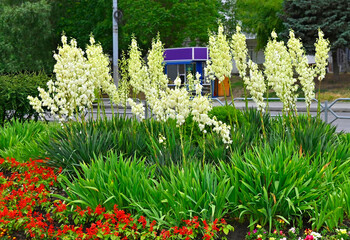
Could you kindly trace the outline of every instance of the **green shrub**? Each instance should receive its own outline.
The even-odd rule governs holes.
[[[268,224],[271,231],[273,221],[279,218],[289,222],[298,218],[312,216],[313,211],[322,204],[320,195],[327,198],[342,184],[350,180],[346,177],[350,173],[349,160],[341,162],[334,158],[336,152],[331,152],[325,156],[321,153],[314,156],[300,154],[296,146],[293,142],[281,143],[273,150],[267,145],[255,147],[251,150],[247,150],[244,154],[236,153],[232,154],[232,163],[221,163],[221,173],[229,176],[234,189],[230,197],[230,201],[231,205],[236,207],[237,213],[241,216],[247,215],[250,219],[252,225],[258,222],[264,225]]]
[[[37,140],[46,141],[51,134],[56,131],[57,125],[52,123],[48,124],[41,122],[36,122],[32,121],[21,123],[18,119],[14,121],[8,122],[0,129],[0,157],[6,158],[7,157],[14,158],[18,161],[23,162],[29,160],[29,158],[36,158],[45,157],[43,149],[38,145]]]
[[[4,75],[0,75],[0,125],[2,125],[7,121],[13,119],[17,119],[21,121],[32,119],[32,118],[37,119],[38,115],[32,107],[31,107],[27,98],[30,95],[34,97],[39,95],[37,88],[39,87],[46,88],[46,84],[50,77],[42,73],[35,74],[19,73],[21,74]]]
[[[197,163],[191,163],[187,166],[183,168],[174,165],[168,168],[169,172],[168,178],[164,178],[157,175],[156,170],[156,165],[147,165],[144,160],[132,159],[125,159],[120,155],[112,154],[105,159],[100,157],[89,164],[81,163],[82,172],[76,171],[77,177],[70,181],[67,177],[62,176],[64,187],[68,187],[68,200],[72,203],[94,207],[101,204],[108,209],[112,209],[115,203],[121,208],[126,208],[130,211],[140,215],[144,215],[151,219],[153,219],[170,226],[174,224],[179,225],[183,219],[188,219],[194,216],[198,216],[203,219],[212,220],[223,217],[227,210],[227,199],[231,192],[232,188],[228,183],[228,179],[225,177],[219,178],[216,173],[216,169],[210,165],[206,165],[202,168]]]
[[[67,124],[55,133],[51,135],[49,141],[40,141],[40,147],[45,150],[46,155],[49,159],[46,164],[51,167],[62,168],[63,173],[70,174],[74,173],[74,167],[79,168],[80,163],[90,163],[94,156],[102,155],[103,156],[107,155],[107,153],[115,148],[114,135],[113,129],[106,129],[104,125],[94,125],[93,121],[87,123],[73,122]]]
[[[216,117],[218,121],[222,121],[222,122],[230,125],[235,124],[236,120],[237,119],[239,123],[242,121],[242,113],[241,111],[234,108],[233,106],[225,105],[226,106],[221,106],[213,107],[213,109],[209,112],[209,116],[212,117]]]
[[[289,133],[293,134],[297,144],[301,147],[303,152],[308,154],[327,153],[338,145],[338,141],[336,133],[336,126],[333,126],[317,118],[308,119],[306,115],[300,115],[292,119],[292,126],[291,128],[289,120],[286,124],[289,129]]]

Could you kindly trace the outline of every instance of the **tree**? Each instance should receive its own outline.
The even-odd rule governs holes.
[[[53,60],[52,61],[53,37],[53,29],[50,17],[51,15],[51,6],[46,0],[34,1],[7,0],[0,3],[0,74],[3,73],[17,72],[25,70],[30,71],[49,70],[51,68]]]
[[[185,0],[181,1],[175,0],[118,0],[119,18],[119,48],[122,50],[127,50],[133,35],[137,38],[139,44],[144,53],[150,48],[152,39],[159,33],[162,41],[166,47],[179,47],[186,43],[191,46],[205,44],[208,40],[208,29],[213,30],[217,29],[217,22],[220,17],[219,10],[221,6],[221,0]],[[61,9],[65,11],[60,21],[58,31],[65,31],[67,35],[76,38],[79,43],[84,46],[88,41],[90,33],[93,33],[97,41],[101,42],[104,49],[107,53],[112,54],[112,0],[68,0],[61,3]]]
[[[244,30],[250,33],[256,34],[257,41],[258,43],[257,48],[260,49],[266,45],[271,33],[274,29],[276,33],[280,32],[284,29],[282,21],[278,14],[282,11],[283,0],[263,0],[265,1],[257,0],[237,0],[235,9],[236,13],[236,19],[241,23]]]
[[[76,39],[82,49],[89,43],[90,34],[93,34],[97,41],[101,42],[103,48],[107,53],[111,54],[112,52],[112,0],[72,0],[58,1],[57,7],[55,10],[56,14],[59,15],[59,20],[57,24],[56,33],[58,37],[64,32],[68,37],[72,37]]]
[[[283,18],[286,31],[284,34],[286,37],[288,29],[293,29],[296,36],[301,38],[308,53],[313,53],[315,40],[317,38],[317,34],[319,27],[324,33],[326,38],[328,38],[330,42],[333,59],[333,70],[336,75],[339,75],[339,69],[336,54],[338,48],[350,47],[350,4],[349,0],[286,0],[283,7]]]

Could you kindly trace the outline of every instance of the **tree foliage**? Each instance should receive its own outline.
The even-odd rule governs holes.
[[[235,9],[236,11],[236,19],[241,23],[244,30],[250,33],[256,34],[256,36],[258,43],[258,48],[260,49],[264,47],[270,37],[271,32],[274,30],[278,33],[284,29],[282,20],[279,16],[280,11],[281,12],[283,4],[283,0],[263,0],[265,1],[257,0],[237,0]]]
[[[29,1],[11,0],[13,1],[8,0],[0,2],[0,74],[3,73],[16,72],[26,70],[31,71],[48,70],[52,65],[52,60],[53,32],[51,18],[52,6],[45,0]]]
[[[284,20],[285,29],[293,29],[296,36],[301,38],[308,53],[314,53],[314,44],[319,27],[324,33],[326,38],[330,41],[333,60],[333,70],[336,75],[338,75],[339,71],[336,53],[338,48],[350,47],[350,4],[349,0],[286,0],[283,7],[283,14],[282,16]],[[286,38],[287,31],[283,34]]]
[[[60,41],[60,37],[63,31],[69,37],[76,38],[83,49],[88,43],[91,32],[97,41],[101,43],[105,52],[112,55],[112,22],[113,0],[0,0],[0,74],[27,70],[32,71],[38,71],[44,69],[51,72],[54,63],[52,55]],[[158,33],[165,47],[172,47],[204,45],[208,42],[208,30],[212,31],[217,29],[218,19],[226,20],[221,12],[227,12],[227,8],[223,7],[221,0],[133,0],[118,0],[119,46],[119,50],[127,50],[133,35],[137,38],[143,53],[150,48],[152,40]]]
[[[122,50],[127,50],[130,43],[132,35],[136,37],[140,45],[141,49],[149,49],[151,45],[151,40],[159,33],[162,41],[165,43],[165,47],[180,47],[185,41],[190,45],[205,44],[208,39],[208,29],[213,30],[217,28],[217,21],[220,16],[218,11],[222,3],[218,0],[185,0],[181,1],[175,0],[118,0],[119,18],[119,48]],[[61,7],[66,12],[62,17],[59,24],[59,31],[65,31],[67,35],[76,38],[80,43],[87,44],[90,33],[93,33],[97,41],[101,42],[104,49],[110,54],[112,53],[112,0],[68,0],[61,3]]]
[[[323,31],[325,35],[330,41],[332,49],[342,48],[350,46],[350,4],[349,0],[286,0],[283,7],[283,16],[286,32],[290,29],[294,29],[296,36],[301,38],[307,51],[312,53],[314,50],[314,44],[319,28]]]

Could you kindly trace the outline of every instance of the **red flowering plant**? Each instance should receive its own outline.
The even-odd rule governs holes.
[[[13,159],[0,159],[0,166],[4,169],[11,169],[11,174],[0,173],[0,229],[4,229],[1,236],[12,237],[15,232],[21,232],[31,239],[188,239],[213,239],[217,237],[224,239],[223,234],[227,235],[230,230],[234,230],[232,226],[228,225],[224,219],[217,219],[209,223],[204,220],[199,220],[197,216],[187,220],[183,220],[184,225],[162,229],[160,224],[155,221],[149,221],[143,216],[135,218],[128,213],[115,206],[113,210],[107,211],[103,206],[99,205],[94,209],[88,207],[84,208],[73,205],[69,205],[59,200],[55,200],[52,193],[58,190],[58,185],[56,172],[52,168],[40,166],[46,160],[31,160],[26,163],[20,163]]]

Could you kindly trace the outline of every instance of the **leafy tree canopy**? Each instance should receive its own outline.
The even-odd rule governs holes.
[[[53,37],[52,24],[50,20],[52,7],[46,0],[35,1],[5,0],[0,3],[0,74],[2,73],[17,72],[25,70],[31,71],[48,70],[52,65],[52,53]]]
[[[329,39],[333,50],[350,46],[350,4],[349,0],[286,0],[283,7],[283,18],[286,31],[283,35],[287,36],[289,29],[294,29],[296,36],[301,38],[307,51],[311,54],[314,50],[314,44],[317,37],[317,32],[319,27],[324,32],[325,38]]]
[[[264,48],[270,36],[271,32],[274,30],[278,33],[284,29],[282,21],[278,14],[282,11],[283,0],[263,0],[265,1],[257,0],[236,0],[236,19],[241,23],[244,30],[250,33],[255,33],[257,38],[258,44],[258,49]]]
[[[205,44],[208,40],[208,30],[215,30],[217,27],[217,22],[220,16],[219,11],[221,4],[221,0],[136,0],[132,1],[126,0],[118,0],[119,18],[119,48],[126,51],[133,35],[137,38],[141,48],[145,51],[150,47],[152,39],[159,33],[162,40],[166,47],[180,47],[185,41],[190,45]],[[87,44],[90,33],[92,32],[97,40],[101,42],[105,50],[110,54],[112,53],[112,0],[68,0],[61,4],[61,8],[66,12],[61,18],[58,31],[65,31],[67,35],[76,38],[80,44]]]

